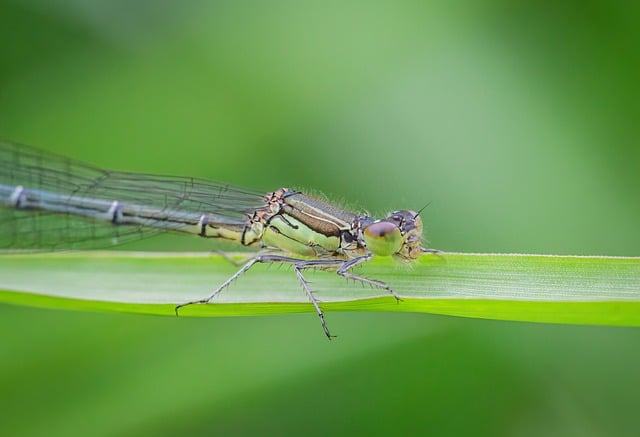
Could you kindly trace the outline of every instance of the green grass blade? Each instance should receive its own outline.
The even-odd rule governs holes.
[[[409,267],[387,259],[377,259],[358,270],[359,274],[381,280],[392,286],[404,299],[398,303],[383,291],[351,283],[330,272],[309,272],[308,277],[325,311],[386,311],[419,312],[504,320],[634,326],[640,326],[640,258],[475,254],[426,255]],[[0,257],[0,302],[51,308],[129,312],[173,316],[175,304],[203,297],[238,269],[220,255],[198,254],[115,252],[82,252],[47,254],[5,254]],[[272,314],[313,311],[290,266],[257,265],[221,294],[215,304],[190,306],[182,309],[181,316],[218,316]]]

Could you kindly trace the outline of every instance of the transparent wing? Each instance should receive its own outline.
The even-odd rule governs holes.
[[[103,247],[148,237],[167,230],[160,222],[167,217],[159,212],[179,213],[181,218],[196,223],[204,213],[209,219],[225,225],[240,226],[246,222],[247,215],[264,206],[264,193],[233,187],[227,184],[196,178],[130,173],[105,170],[77,161],[34,148],[6,141],[0,141],[0,185],[5,188],[0,210],[0,248],[21,249],[58,249]],[[147,214],[144,222],[134,225],[114,225],[103,217],[82,217],[68,214],[54,213],[41,209],[25,210],[13,208],[9,197],[18,187],[56,194],[69,201],[80,199],[97,199],[107,204],[117,201],[119,205],[132,205],[138,209],[155,212],[154,219]]]
[[[4,208],[0,210],[0,250],[27,250],[44,251],[96,249],[119,245],[157,235],[160,231],[154,228],[138,226],[111,226],[106,222],[65,214],[55,214],[42,211],[23,211]]]

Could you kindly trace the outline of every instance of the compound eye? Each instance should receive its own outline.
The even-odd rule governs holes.
[[[372,224],[365,228],[363,233],[363,237],[368,248],[373,254],[383,256],[389,256],[398,252],[402,246],[403,242],[403,237],[397,225],[386,221],[380,221]]]

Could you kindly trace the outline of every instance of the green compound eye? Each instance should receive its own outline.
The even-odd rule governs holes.
[[[389,256],[398,252],[402,246],[403,242],[403,237],[397,225],[386,221],[381,221],[372,224],[364,229],[363,236],[368,249],[375,255],[385,256]]]

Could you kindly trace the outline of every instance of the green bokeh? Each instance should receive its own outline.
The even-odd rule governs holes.
[[[340,202],[378,214],[400,208],[418,209],[431,202],[423,215],[432,246],[451,251],[639,255],[640,115],[640,10],[628,2],[565,3],[453,2],[165,2],[6,0],[0,7],[0,136],[60,152],[103,166],[117,169],[207,177],[267,191],[282,186],[313,188]],[[636,435],[640,384],[640,332],[634,329],[533,325],[404,314],[328,314],[330,324],[341,338],[327,343],[312,315],[197,320],[50,311],[4,306],[0,308],[0,435],[134,435],[300,433],[405,433],[515,435]],[[173,248],[204,249],[203,242],[180,239]],[[165,239],[145,246],[167,249]]]

